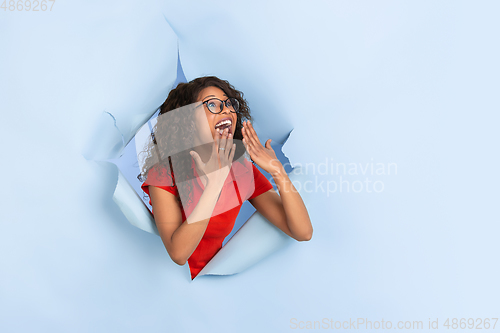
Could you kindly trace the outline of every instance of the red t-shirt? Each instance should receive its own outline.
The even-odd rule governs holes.
[[[198,274],[222,247],[223,241],[232,230],[237,216],[244,201],[252,199],[265,192],[273,188],[272,184],[268,180],[252,163],[245,159],[242,162],[238,161],[232,163],[231,171],[226,180],[205,232],[199,244],[188,260],[192,279],[194,279]],[[170,171],[165,168],[158,173],[155,168],[151,168],[147,176],[146,180],[141,187],[144,192],[149,195],[149,185],[158,187],[178,196],[179,192],[170,175]],[[192,166],[195,178],[191,182],[191,188],[193,196],[193,203],[188,206],[186,210],[189,215],[195,207],[203,191],[204,187],[196,171],[193,160]],[[186,219],[185,208],[181,205],[181,209],[183,224]]]

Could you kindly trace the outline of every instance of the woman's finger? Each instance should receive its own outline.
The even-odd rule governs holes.
[[[220,152],[219,150],[220,155],[224,155],[225,153],[226,152],[222,150],[225,149],[227,140],[227,129],[228,128],[224,129],[224,130],[220,139],[220,143],[219,146]],[[221,149],[222,148],[224,149]]]
[[[248,149],[247,144],[245,137],[244,139],[243,137],[242,142],[244,146],[248,153]]]
[[[247,151],[249,150],[249,146],[247,138],[243,138],[242,141]]]
[[[233,146],[233,136],[231,132],[229,132],[226,144],[226,148],[225,153],[226,153],[226,157],[229,157],[229,155]]]
[[[221,165],[223,166],[227,166],[231,167],[236,148],[236,144],[234,143],[233,142],[232,146],[227,146],[226,151],[228,152],[223,164]]]
[[[244,139],[242,140],[245,147],[247,151],[250,155],[251,158],[254,154],[253,151],[251,147],[248,143],[246,139]]]
[[[220,145],[219,140],[219,136],[217,132],[216,135],[214,142],[212,153],[212,155],[216,156],[218,153],[219,143]]]
[[[242,131],[243,136],[243,140],[247,141],[246,142],[247,145],[250,141],[249,133],[248,132],[247,127],[244,122],[243,124]]]
[[[226,161],[227,157],[226,149],[227,139],[227,129],[225,129],[222,134],[222,136],[220,140],[219,151],[219,156],[221,163]]]
[[[198,167],[199,170],[202,170],[203,168],[203,162],[202,162],[200,157],[199,154],[194,151],[190,151],[190,155],[191,155],[195,162]]]
[[[213,159],[219,162],[222,154],[222,151],[219,149],[222,145],[222,140],[219,134],[219,132],[216,132],[215,137],[215,143],[216,141],[214,155]]]
[[[233,160],[235,153],[236,148],[236,144],[234,143],[231,148],[231,153],[230,153],[228,161],[229,161],[229,164],[231,164]]]
[[[250,122],[247,121],[245,127],[245,132],[247,140],[247,143],[250,145],[257,145],[258,140],[259,139],[255,137],[254,132],[253,133],[250,126]]]
[[[257,134],[254,129],[251,123],[247,121],[248,127],[247,131],[249,132],[249,135],[252,139],[252,144],[258,146],[259,143],[260,145],[260,142],[258,138]]]
[[[243,137],[247,139],[247,143],[250,139],[249,134],[250,134],[248,130],[248,125],[247,127],[246,121],[243,123],[242,130]]]

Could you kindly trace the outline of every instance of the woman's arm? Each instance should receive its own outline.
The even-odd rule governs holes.
[[[280,195],[277,194],[274,189],[268,191],[250,200],[249,200],[259,213],[289,236],[299,241],[307,241],[312,238],[313,230],[311,222],[307,210],[301,197],[290,180],[283,167],[281,167],[281,171],[274,173],[273,178],[278,188]]]
[[[184,265],[196,248],[201,240],[204,234],[213,211],[217,202],[221,187],[215,185],[207,184],[195,208],[183,224],[182,216],[179,204],[175,196],[171,193],[154,186],[149,186],[150,196],[154,213],[154,217],[160,236],[169,255],[174,262],[179,265]]]
[[[206,181],[203,192],[194,209],[183,224],[180,206],[173,194],[157,187],[149,186],[155,221],[159,232],[166,249],[173,261],[180,265],[184,265],[197,247],[205,232],[226,179],[229,173],[234,156],[236,146],[233,142],[232,136],[226,128],[221,139],[217,135],[212,148],[210,158],[205,164],[194,150],[190,152],[194,160],[199,173]]]
[[[243,142],[253,161],[259,165],[262,169],[271,174],[278,188],[280,196],[274,190],[270,190],[250,200],[251,204],[267,219],[291,237],[299,241],[307,241],[312,238],[313,230],[312,225],[307,210],[301,197],[290,180],[282,165],[277,158],[270,144],[270,140],[267,140],[266,147],[262,146],[253,127],[250,122],[244,121],[242,132],[244,137]]]

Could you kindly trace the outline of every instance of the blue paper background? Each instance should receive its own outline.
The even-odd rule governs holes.
[[[356,320],[424,321],[440,319],[440,329],[446,318],[499,318],[499,166],[498,147],[500,50],[498,42],[500,4],[494,1],[408,1],[229,2],[91,1],[56,2],[50,12],[0,11],[0,94],[2,158],[2,190],[0,218],[0,331],[151,332],[284,332],[292,329],[291,321]],[[159,238],[130,225],[111,199],[115,179],[112,171],[81,156],[102,111],[121,115],[123,128],[132,115],[152,111],[164,100],[176,77],[178,54],[187,79],[213,74],[231,81],[249,100],[261,140],[282,141],[293,127],[286,152],[292,163],[368,163],[397,163],[397,175],[342,175],[351,182],[367,178],[385,184],[381,193],[315,191],[309,210],[315,230],[311,242],[295,242],[243,273],[226,277],[202,277],[190,283],[188,266],[179,267],[170,260]],[[317,175],[318,181],[339,181],[339,174]]]

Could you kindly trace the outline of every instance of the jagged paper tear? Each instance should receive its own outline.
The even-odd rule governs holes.
[[[118,206],[129,222],[133,225],[147,232],[159,235],[153,216],[134,189],[126,179],[120,170],[118,168],[118,178],[116,187],[113,196],[113,200]]]
[[[116,185],[113,195],[113,199],[129,222],[133,225],[147,232],[159,235],[150,207],[146,201],[140,188],[141,182],[135,177],[141,172],[137,158],[137,151],[131,152],[136,145],[136,134],[144,140],[145,131],[140,131],[147,123],[151,129],[156,119],[149,119],[156,111],[141,112],[137,113],[127,109],[125,112],[103,112],[100,120],[83,155],[89,160],[106,160],[116,165],[118,172]],[[287,244],[291,239],[256,211],[204,268],[199,275],[229,275],[241,272],[273,253]],[[303,181],[302,177],[292,172],[289,177],[293,181]],[[307,205],[307,194],[298,190]],[[281,137],[285,136],[281,128]],[[180,62],[178,58],[178,67],[180,67]],[[134,156],[134,161],[129,157]],[[259,131],[257,123],[256,130]],[[280,158],[281,162],[286,162]]]

